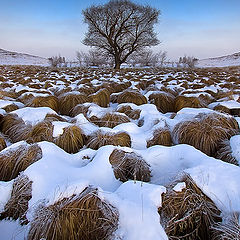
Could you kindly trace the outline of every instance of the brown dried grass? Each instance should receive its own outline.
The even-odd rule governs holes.
[[[46,120],[40,122],[33,126],[28,138],[27,142],[32,143],[40,142],[42,141],[46,141],[53,142],[53,128],[54,128],[51,122]]]
[[[84,137],[80,128],[76,126],[72,125],[74,126],[70,126],[63,129],[63,134],[59,136],[54,140],[55,144],[64,150],[69,153],[77,153],[84,145]]]
[[[157,106],[158,111],[163,112],[161,113],[174,112],[175,110],[175,98],[172,94],[168,93],[158,92],[160,93],[152,93],[149,97],[149,102]]]
[[[26,175],[22,174],[21,174],[14,180],[11,193],[11,196],[4,208],[4,210],[0,215],[0,220],[5,219],[11,219],[15,220],[20,219],[20,223],[23,225],[28,223],[28,221],[26,217],[26,213],[28,209],[28,202],[32,197],[32,183]]]
[[[0,151],[1,151],[7,147],[7,145],[4,137],[1,133],[0,136]]]
[[[213,108],[213,110],[218,111],[222,113],[225,113],[230,114],[230,112],[231,114],[230,109],[226,108],[228,107],[223,106],[220,104],[216,106]]]
[[[52,122],[55,121],[59,121],[66,122],[67,120],[59,115],[55,114],[49,114],[49,113],[45,116],[44,121],[48,121]]]
[[[67,95],[60,96],[59,99],[59,110],[62,115],[70,115],[71,111],[76,105],[84,103],[89,101],[89,99],[86,95],[82,94],[65,94]]]
[[[52,240],[87,240],[110,239],[113,232],[117,229],[118,223],[118,213],[117,209],[107,202],[102,200],[98,195],[98,190],[88,187],[81,194],[62,199],[52,205],[46,207],[42,206],[36,211],[34,220],[32,221],[28,236],[28,240],[37,240],[41,239]]]
[[[101,119],[97,119],[96,121],[93,120],[92,122],[100,127],[106,127],[113,128],[118,125],[124,123],[130,122],[130,119],[126,116],[122,114],[116,113],[106,113]]]
[[[87,116],[87,114],[89,106],[87,106],[83,104],[79,104],[77,105],[71,110],[70,115],[72,117],[74,117],[78,115],[79,114],[83,114],[86,118]]]
[[[229,139],[231,136],[236,135],[239,130],[238,124],[236,120],[232,117],[228,117],[218,114],[215,113],[211,114],[200,114],[192,121],[187,121],[177,124],[173,130],[173,139],[175,143],[182,143],[191,145],[198,149],[204,153],[210,156],[215,156],[219,148],[221,143],[225,140]]]
[[[14,104],[7,105],[7,106],[3,108],[6,112],[11,112],[20,108],[15,104],[13,103]]]
[[[150,147],[155,145],[172,146],[173,144],[170,130],[168,130],[170,129],[166,127],[164,128],[159,128],[155,130],[153,134],[153,138],[152,138],[148,141],[147,142],[147,147]]]
[[[23,171],[29,166],[33,163],[37,161],[42,158],[42,153],[41,149],[37,144],[29,145],[30,146],[23,144],[13,149],[7,150],[7,149],[1,152],[0,153],[0,181],[9,181],[17,177],[20,172]]]
[[[117,99],[117,103],[133,103],[137,105],[147,104],[147,100],[145,96],[144,96],[140,93],[136,91],[130,90],[126,90],[124,91],[118,95]]]
[[[116,110],[118,111],[118,112],[126,114],[128,117],[134,120],[135,120],[139,119],[141,111],[142,110],[135,109],[134,111],[130,106],[124,105],[126,106],[122,106]]]
[[[103,146],[107,145],[122,146],[130,147],[131,145],[131,139],[129,135],[127,133],[123,132],[116,133],[104,132],[100,130],[94,132],[89,138],[86,145],[87,145],[88,148],[91,148],[96,150]]]
[[[48,107],[52,109],[57,112],[59,111],[59,105],[58,98],[54,96],[47,96],[45,97],[41,96],[37,96],[39,97],[35,97],[32,99],[30,101],[26,106],[33,107]]]
[[[177,112],[183,108],[189,107],[190,108],[202,108],[206,107],[205,103],[201,102],[199,98],[193,97],[188,97],[184,96],[180,95],[182,96],[177,96],[175,99],[175,111]]]
[[[224,140],[226,141],[223,141],[220,145],[219,149],[216,154],[216,158],[229,163],[234,164],[238,166],[239,166],[239,164],[236,158],[232,155],[232,151],[231,147],[230,142],[229,140]]]
[[[100,106],[103,107],[108,107],[110,102],[110,94],[108,90],[106,89],[102,89],[98,91],[94,94],[91,94],[89,97],[93,103],[95,103]]]
[[[31,126],[24,123],[24,121],[15,114],[7,114],[7,115],[3,117],[1,127],[2,132],[11,139],[12,142],[17,142],[23,140],[27,140],[31,131]]]
[[[167,188],[167,192],[163,194],[162,205],[159,209],[159,213],[161,217],[161,223],[164,228],[166,233],[170,240],[178,239],[179,240],[188,240],[192,239],[197,240],[210,240],[212,235],[211,226],[215,223],[221,221],[220,214],[221,213],[211,199],[207,197],[195,183],[190,176],[186,175],[180,180],[178,182],[185,182],[187,187],[180,192],[177,192],[172,189],[177,183]]]
[[[232,215],[230,219],[229,219],[223,223],[219,223],[215,224],[212,228],[213,232],[213,235],[212,240],[239,240],[240,238],[240,230],[239,217],[239,213],[236,213]]]
[[[128,181],[129,179],[141,181],[148,182],[150,181],[151,175],[150,167],[142,157],[133,152],[129,153],[118,149],[115,149],[111,154],[109,158],[109,162],[110,162],[113,168],[114,174],[116,178],[121,180],[123,182]]]

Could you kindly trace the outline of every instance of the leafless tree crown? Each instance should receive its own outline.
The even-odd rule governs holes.
[[[83,42],[86,45],[94,47],[103,50],[114,58],[115,64],[115,68],[120,68],[120,65],[125,62],[132,53],[142,50],[143,48],[157,45],[159,42],[152,26],[157,23],[160,12],[156,9],[149,6],[144,6],[136,4],[128,0],[110,0],[109,2],[103,5],[96,6],[92,6],[83,11],[85,21],[88,25],[88,31]]]

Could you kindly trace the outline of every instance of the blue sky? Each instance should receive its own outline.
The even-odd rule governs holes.
[[[155,48],[159,50],[167,51],[169,59],[177,59],[184,54],[200,58],[204,58],[224,55],[240,51],[240,0],[135,0],[134,2],[142,4],[148,4],[160,10],[161,10],[160,20],[156,28],[161,44]],[[81,43],[88,26],[83,23],[82,10],[92,5],[105,3],[108,1],[100,0],[67,0],[63,1],[59,0],[44,0],[40,1],[30,0],[0,0],[0,48],[48,57],[59,54],[71,59],[75,58],[75,52],[78,50],[84,50],[87,48]]]

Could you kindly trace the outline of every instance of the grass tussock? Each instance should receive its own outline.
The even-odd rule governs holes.
[[[9,181],[17,177],[21,171],[23,171],[29,166],[33,163],[39,160],[42,156],[42,152],[40,147],[36,144],[30,145],[22,144],[15,148],[9,150],[5,149],[4,151],[0,152],[0,181]]]
[[[141,111],[142,110],[135,109],[134,111],[130,106],[124,105],[126,106],[122,106],[117,110],[118,112],[126,114],[128,117],[134,120],[135,120],[139,119]]]
[[[1,151],[7,147],[7,145],[4,137],[1,133],[0,136],[0,151]]]
[[[118,125],[124,123],[130,122],[130,120],[126,115],[118,113],[106,113],[101,119],[97,119],[96,121],[93,120],[92,122],[100,127],[106,127],[113,128]]]
[[[54,140],[55,144],[64,150],[69,153],[76,153],[83,147],[84,143],[84,137],[80,128],[76,126],[72,125],[74,126],[70,126],[63,129],[63,133]]]
[[[59,97],[59,109],[61,114],[64,115],[70,115],[71,111],[76,105],[84,103],[89,101],[89,99],[86,95],[82,94],[66,94]]]
[[[4,107],[3,109],[8,113],[18,109],[20,108],[15,104],[13,103],[14,104],[10,104]]]
[[[72,117],[74,117],[78,115],[79,114],[83,114],[86,118],[87,116],[87,114],[89,107],[83,104],[79,104],[77,105],[71,110],[70,115]]]
[[[123,132],[116,133],[104,132],[100,130],[94,132],[89,138],[87,142],[87,147],[96,150],[103,146],[107,145],[122,146],[130,147],[131,145],[131,139],[129,135],[127,133]]]
[[[170,129],[166,127],[164,128],[160,128],[156,129],[153,133],[153,137],[148,141],[147,142],[147,147],[150,147],[155,145],[172,146],[173,144]]]
[[[31,132],[31,127],[30,125],[26,125],[24,121],[15,114],[8,114],[4,116],[2,120],[1,127],[2,133],[9,137],[11,141],[15,143],[16,142],[23,140],[27,140],[29,136],[30,130]]]
[[[236,213],[232,215],[231,218],[222,223],[218,223],[213,226],[212,228],[213,232],[213,236],[212,240],[239,240],[240,238],[240,229],[239,218],[239,214]]]
[[[27,141],[30,143],[34,143],[38,142],[45,141],[53,142],[53,131],[54,127],[50,121],[45,120],[41,122],[40,122],[33,126],[31,132],[29,133],[29,137]]]
[[[110,239],[113,233],[117,228],[118,224],[118,217],[119,215],[117,209],[107,202],[102,200],[98,195],[98,190],[90,187],[87,187],[82,193],[60,200],[52,205],[48,206],[43,206],[36,210],[34,221],[33,219],[28,236],[28,240],[37,240],[41,239],[52,240],[87,240]]]
[[[28,104],[27,105],[27,106],[32,107],[48,107],[57,112],[59,111],[59,105],[58,98],[55,96],[50,96],[42,97],[44,96],[40,96],[32,98]]]
[[[181,122],[175,126],[172,133],[174,142],[177,143],[182,143],[191,145],[198,149],[204,153],[210,156],[215,156],[220,146],[223,141],[229,139],[231,136],[236,135],[239,130],[238,125],[236,121],[233,117],[227,117],[223,115],[212,113],[214,114],[199,114],[193,121],[189,121]]]
[[[28,209],[28,202],[32,197],[32,183],[26,175],[22,174],[21,174],[14,180],[11,193],[11,196],[4,208],[4,210],[0,215],[0,220],[5,219],[11,219],[15,220],[20,219],[20,223],[23,224],[27,224],[28,222],[26,217],[26,213]]]
[[[109,162],[110,162],[113,168],[114,174],[116,178],[121,180],[123,182],[128,181],[129,179],[141,181],[148,182],[150,181],[151,175],[150,167],[142,157],[133,152],[129,153],[121,150],[115,149],[111,154],[109,158]]]
[[[174,112],[175,110],[175,98],[172,94],[168,93],[160,92],[158,93],[152,93],[149,97],[149,102],[157,106],[158,111],[163,112],[161,113]]]
[[[60,116],[61,115],[53,114],[49,114],[49,113],[45,116],[44,121],[48,121],[52,122],[55,121],[59,121],[66,122],[66,119]]]
[[[202,108],[206,107],[206,104],[202,102],[199,98],[194,97],[178,96],[175,99],[175,111],[177,112],[183,108],[189,107],[190,108]]]
[[[118,95],[117,99],[117,103],[121,104],[122,103],[133,103],[137,105],[147,104],[147,100],[145,96],[144,96],[140,93],[136,91],[130,90],[126,90],[124,91]]]
[[[97,104],[98,105],[102,107],[106,107],[105,108],[109,106],[110,100],[110,94],[108,90],[106,89],[102,89],[98,91],[94,94],[91,94],[89,97],[92,102]]]
[[[166,233],[170,240],[178,239],[181,240],[210,240],[212,236],[211,227],[214,223],[221,221],[220,214],[221,213],[211,199],[206,196],[191,178],[190,176],[186,175],[178,182],[185,182],[186,187],[180,191],[176,191],[172,188],[177,184],[177,182],[167,188],[167,192],[163,194],[162,205],[159,209],[159,213],[161,217],[161,223],[164,228]]]
[[[216,154],[216,158],[221,159],[223,161],[239,166],[239,164],[237,160],[232,154],[232,150],[230,145],[230,141],[229,140],[225,140],[225,141],[221,143],[220,148]]]

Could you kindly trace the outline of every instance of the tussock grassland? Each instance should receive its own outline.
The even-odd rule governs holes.
[[[96,186],[89,186],[81,193],[58,199],[49,205],[42,204],[36,209],[31,209],[35,218],[29,222],[26,214],[29,209],[28,203],[32,198],[34,183],[29,180],[25,170],[41,158],[43,154],[39,142],[46,141],[54,143],[68,153],[70,157],[80,156],[76,162],[84,158],[94,163],[93,157],[89,157],[93,149],[97,151],[103,146],[110,145],[115,146],[109,158],[115,178],[125,183],[130,180],[148,182],[154,179],[154,170],[137,151],[151,151],[155,145],[168,146],[179,144],[189,144],[206,154],[231,164],[238,165],[239,159],[233,156],[229,140],[233,136],[239,134],[239,125],[240,107],[236,104],[240,103],[240,68],[184,69],[180,68],[132,69],[123,69],[117,71],[110,69],[59,68],[16,66],[0,66],[0,181],[11,181],[12,187],[11,194],[0,215],[0,219],[20,220],[20,224],[29,224],[28,240],[50,239],[62,240],[89,239],[112,239],[121,218],[119,211],[105,199]],[[222,214],[210,198],[205,195],[190,176],[186,175],[166,187],[167,191],[162,196],[162,205],[158,210],[161,222],[170,240],[196,240],[239,239],[240,227],[235,214],[229,219],[221,219]],[[54,110],[57,114],[47,114],[44,119],[31,125],[23,118],[18,117],[13,111],[28,106],[35,108],[48,107]],[[174,188],[179,183],[184,183],[185,187],[179,191]],[[167,125],[160,127],[160,121],[165,121]],[[209,108],[214,105],[212,112],[201,108]],[[119,146],[133,148],[132,152]],[[81,151],[87,151],[86,155],[81,156]],[[65,176],[70,182],[72,176]],[[19,144],[9,148],[14,143]],[[85,118],[78,115],[83,114]]]

